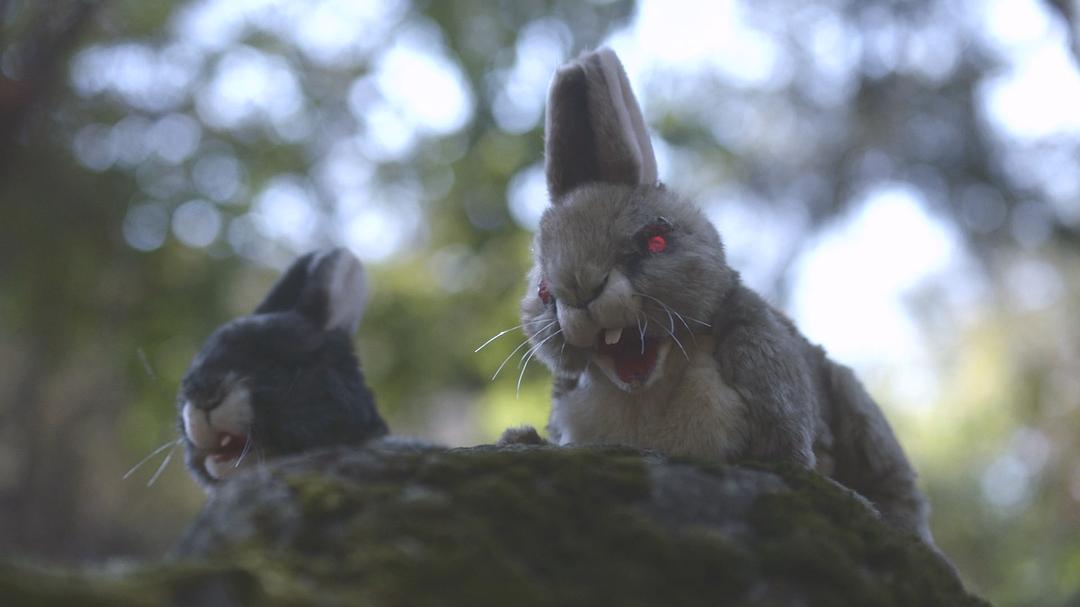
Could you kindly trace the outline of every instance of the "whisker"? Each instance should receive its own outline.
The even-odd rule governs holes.
[[[542,345],[563,331],[560,329],[540,342],[533,348],[529,352],[528,357],[524,361],[517,383],[515,399],[520,396],[520,386],[526,369],[528,364]]]
[[[176,445],[179,445],[180,441],[173,442],[173,447],[168,452],[168,453],[155,473],[150,479],[147,484],[147,487],[151,487],[161,475],[171,460],[175,452]]]
[[[182,437],[177,439],[167,442],[154,450],[142,459],[123,475],[122,479],[124,480],[128,479],[131,475],[153,457],[171,446],[174,447],[182,441]]]
[[[650,299],[658,303],[666,309],[669,309],[681,318],[683,318],[707,327],[711,328],[710,324],[695,318],[680,313],[669,306],[661,300],[655,297],[635,291],[633,294]]]
[[[143,347],[138,347],[136,350],[137,355],[147,374],[152,380],[157,381],[158,378],[151,365]]]
[[[506,334],[514,331],[524,326],[520,324],[513,327],[501,331],[486,341],[481,345],[474,350],[474,353],[477,353],[485,347],[500,337]]]
[[[254,440],[250,433],[246,438],[246,442],[244,447],[234,466],[234,469],[239,467],[239,466],[244,459],[251,450]]]
[[[641,314],[636,312],[636,320],[639,333],[639,340],[641,344],[641,355],[644,355],[645,343],[645,335],[644,331],[642,327],[641,318]]]
[[[544,319],[537,319],[539,320],[526,321],[513,327],[501,331],[486,341],[473,351],[475,354],[497,339],[517,329],[522,328],[530,324],[534,324],[542,322],[551,322]]]
[[[660,323],[661,328],[669,332],[669,334],[678,346],[682,352],[687,361],[689,361],[689,356],[683,345],[677,337],[673,332],[668,331],[667,327],[665,327]]]
[[[679,312],[672,309],[668,308],[669,313],[673,313],[680,321],[684,326],[696,344],[696,335],[690,328],[683,317]]]
[[[516,352],[529,343],[529,339],[527,338],[523,342],[516,347],[504,360],[499,366],[492,378],[493,382],[501,371],[501,370]],[[557,323],[557,319],[556,321],[552,321],[536,332],[539,333],[546,330]]]

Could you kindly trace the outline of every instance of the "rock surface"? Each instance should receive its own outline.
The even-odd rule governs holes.
[[[723,466],[617,448],[483,447],[450,450],[386,444],[366,449],[333,450],[282,460],[235,477],[214,495],[166,562],[117,572],[61,573],[0,566],[0,596],[15,597],[15,604],[158,605],[984,605],[983,601],[966,594],[948,565],[919,541],[883,525],[861,498],[805,470],[759,465]]]

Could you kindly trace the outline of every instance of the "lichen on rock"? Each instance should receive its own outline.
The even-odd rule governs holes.
[[[129,571],[120,576],[82,575],[80,589],[99,590],[117,605],[128,587],[141,593],[127,604],[166,604],[155,600],[166,595],[176,604],[329,605],[597,605],[985,605],[965,592],[949,566],[918,540],[882,524],[864,500],[810,471],[759,464],[735,466],[678,459],[622,448],[489,447],[442,449],[384,443],[361,449],[335,449],[272,462],[232,479],[214,494],[166,562]],[[34,597],[32,584],[0,570],[0,593],[13,588]]]

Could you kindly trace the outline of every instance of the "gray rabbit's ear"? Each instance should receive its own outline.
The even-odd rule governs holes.
[[[341,329],[351,334],[356,330],[367,302],[367,289],[365,272],[359,260],[345,249],[338,248],[327,251],[310,253],[298,259],[278,281],[255,311],[256,314],[288,311],[292,310],[298,312],[315,324],[326,330]]]
[[[581,56],[558,70],[549,93],[545,129],[546,176],[549,194],[556,205],[566,193],[585,183],[593,182],[620,183],[634,185],[655,183],[657,179],[656,161],[641,112],[621,63],[613,50],[605,48]]]

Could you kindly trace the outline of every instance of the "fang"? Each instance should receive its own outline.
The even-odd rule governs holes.
[[[621,339],[622,329],[618,328],[619,329],[608,329],[604,331],[604,340],[607,345],[613,345],[618,343]]]

